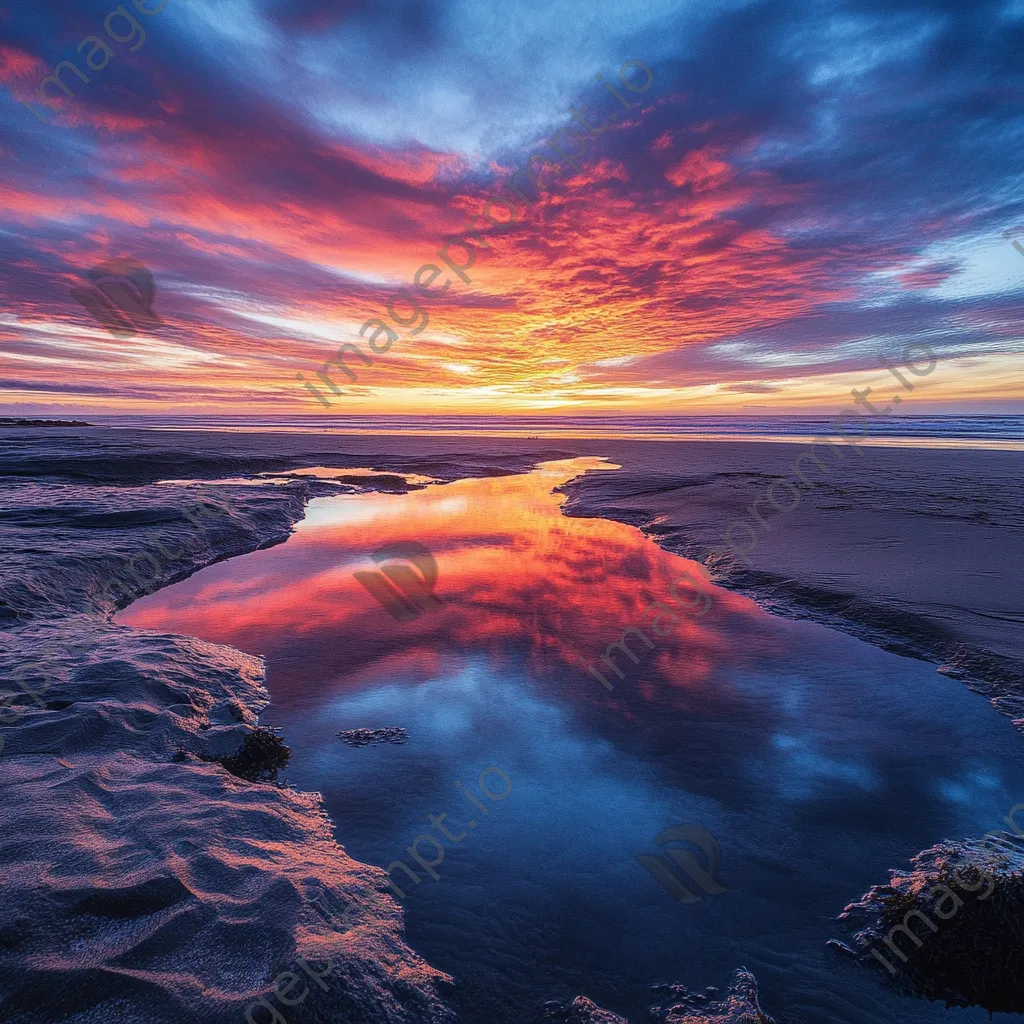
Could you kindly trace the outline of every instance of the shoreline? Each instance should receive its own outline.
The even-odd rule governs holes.
[[[666,442],[683,443],[691,442],[807,444],[812,438],[802,435],[663,434],[625,433],[608,433],[460,430],[445,432],[442,436],[452,437],[509,438],[520,440],[591,440]],[[857,442],[866,446],[886,448],[922,448],[946,450],[973,450],[1024,451],[1024,442],[1005,439],[984,439],[930,438],[907,435],[884,438],[866,438]],[[437,431],[398,428],[382,431],[378,429],[339,427],[337,432],[343,435],[375,437],[382,436],[438,437]],[[177,433],[204,430],[216,433],[253,433],[250,429],[242,427],[155,426],[144,429]],[[309,429],[302,427],[261,428],[261,432],[306,435]],[[135,426],[111,426],[107,429],[138,430]]]
[[[1024,613],[1012,580],[1001,568],[1024,559],[1024,520],[1016,457],[1003,452],[865,451],[841,463],[815,487],[802,491],[799,507],[764,514],[766,493],[788,480],[792,447],[764,448],[753,469],[736,444],[699,451],[688,445],[691,456],[681,468],[666,469],[662,461],[640,452],[631,459],[620,447],[607,454],[624,468],[608,475],[589,474],[566,487],[565,515],[610,518],[637,528],[664,549],[707,565],[715,584],[749,597],[772,614],[815,621],[891,652],[923,660],[985,695],[1024,732]],[[756,539],[750,549],[731,556],[727,525],[746,520],[757,525]],[[943,492],[943,480],[955,480]],[[970,468],[957,461],[970,457]]]
[[[246,1007],[270,993],[267,984],[298,959],[337,963],[347,985],[320,998],[321,1009],[378,1023],[441,1024],[451,1019],[437,992],[450,980],[405,945],[402,913],[395,900],[364,897],[384,886],[385,872],[351,859],[334,839],[319,794],[240,780],[204,758],[233,753],[269,702],[261,659],[227,647],[116,625],[109,616],[124,600],[109,596],[121,568],[104,535],[65,576],[67,590],[32,609],[32,580],[16,601],[16,621],[5,624],[11,641],[0,655],[0,674],[42,657],[51,671],[41,706],[27,706],[19,724],[5,728],[0,768],[8,788],[0,853],[11,872],[0,928],[19,935],[18,943],[0,951],[0,973],[12,980],[3,993],[4,1019],[19,1024],[89,1012],[141,1015],[155,1022],[200,1019],[215,1024],[240,1024]],[[151,555],[159,571],[128,600],[156,591],[217,561],[286,540],[314,490],[302,483],[288,487],[216,489],[232,520],[218,531],[209,517],[200,529],[186,518],[197,497],[188,487],[130,488],[112,499],[128,505],[114,530],[133,554]],[[123,966],[142,960],[154,940],[163,946],[159,971],[137,978]],[[101,867],[90,868],[76,851],[84,838],[108,848]],[[182,554],[173,566],[160,561],[156,552],[171,542]],[[49,983],[50,962],[64,978],[81,977],[72,987]],[[93,926],[108,919],[123,922],[112,930]],[[188,747],[188,759],[175,758],[175,747]],[[139,516],[141,503],[159,513]]]
[[[747,596],[775,615],[809,618],[890,651],[926,660],[989,696],[1002,713],[1024,720],[1024,608],[1013,607],[1013,593],[993,589],[992,575],[1024,558],[1024,485],[1019,483],[1018,458],[1012,452],[869,448],[857,438],[858,455],[804,494],[800,511],[772,516],[747,564],[727,556],[709,559],[715,583]],[[292,470],[311,465],[372,466],[382,473],[414,473],[444,481],[467,475],[526,472],[538,462],[577,456],[598,456],[623,467],[612,474],[587,474],[567,486],[563,514],[603,517],[637,527],[666,550],[701,562],[724,543],[716,524],[747,516],[747,505],[786,476],[793,447],[740,440],[669,442],[587,440],[566,450],[508,438],[479,438],[467,446],[464,437],[388,435],[398,443],[386,445],[361,435],[329,435],[202,433],[210,455],[197,459],[181,430],[180,456],[163,431],[136,431],[137,450],[127,459],[118,434],[79,429],[72,446],[87,449],[93,458],[69,457],[66,434],[45,437],[0,462],[0,473],[23,478],[50,471],[60,479],[93,484],[136,485],[172,478],[204,479]],[[936,607],[927,592],[953,595],[968,581],[970,593],[963,606]],[[920,587],[903,588],[892,577],[894,543],[908,575],[922,579]],[[984,533],[998,532],[995,550],[1006,547],[1006,557],[986,567]],[[944,544],[930,544],[919,528],[924,522],[943,531]],[[344,491],[310,482],[311,494],[336,494]],[[864,528],[874,536],[861,543]]]
[[[291,435],[337,439],[349,436],[363,440],[385,436],[432,439],[469,438],[522,441],[636,441],[678,443],[695,442],[704,443],[807,444],[830,431],[824,429],[838,417],[769,417],[775,424],[788,419],[803,425],[817,424],[814,430],[790,433],[749,430],[745,432],[719,432],[709,429],[675,431],[644,429],[644,424],[622,428],[588,429],[577,424],[571,427],[534,426],[509,428],[485,425],[453,428],[450,420],[403,426],[390,425],[394,418],[382,417],[380,423],[370,423],[371,417],[351,417],[358,422],[327,424],[317,417],[317,422],[281,421],[229,422],[229,418],[205,422],[173,422],[174,418],[131,419],[100,416],[91,423],[52,423],[47,426],[80,426],[102,431],[109,430],[143,432],[262,435]],[[874,429],[885,428],[873,436],[862,430],[856,444],[885,448],[926,448],[944,450],[1024,451],[1024,438],[1016,435],[988,437],[968,436],[969,432],[942,434],[909,428],[905,433],[887,432],[890,426],[900,423],[900,417],[869,421]],[[926,415],[906,418],[911,423],[958,421],[964,418]],[[1004,421],[1017,418],[993,415],[965,417],[973,421]],[[700,422],[706,424],[708,417],[695,417]],[[603,417],[594,417],[601,423],[609,422]]]
[[[268,978],[285,969],[296,954],[318,961],[340,959],[343,971],[353,971],[364,983],[355,1001],[363,1013],[388,1005],[388,997],[378,988],[381,970],[411,971],[423,996],[421,1011],[378,1019],[414,1022],[438,1022],[448,1019],[439,992],[450,981],[404,945],[401,909],[386,892],[386,871],[351,860],[334,838],[318,796],[270,786],[256,792],[212,766],[163,764],[176,739],[202,740],[209,752],[227,753],[267,704],[260,659],[184,637],[160,636],[111,624],[108,617],[115,604],[98,602],[91,613],[66,607],[67,619],[30,618],[13,625],[24,644],[14,644],[5,657],[16,659],[20,650],[36,650],[40,641],[62,644],[66,632],[92,639],[95,648],[64,668],[63,675],[47,693],[47,702],[58,706],[30,710],[28,720],[5,733],[8,745],[0,759],[0,769],[19,781],[32,806],[19,799],[11,809],[27,841],[41,844],[59,864],[62,837],[37,819],[56,783],[60,793],[80,792],[85,803],[115,753],[127,774],[103,799],[117,801],[116,791],[124,782],[152,795],[180,789],[167,778],[170,772],[189,771],[188,800],[197,806],[224,807],[258,794],[261,814],[285,825],[292,837],[277,855],[296,864],[259,867],[273,878],[288,877],[292,865],[322,878],[329,896],[324,909],[341,934],[298,926],[302,913],[294,917],[294,930],[279,933],[276,950],[265,963]],[[561,509],[564,515],[601,516],[640,528],[666,550],[692,557],[685,549],[701,543],[699,534],[666,519],[667,509],[691,511],[692,491],[736,477],[736,467],[727,465],[705,477],[702,466],[690,464],[684,474],[664,469],[664,460],[645,442],[601,449],[598,453],[624,467],[613,473],[589,473],[574,479],[563,489],[570,496]],[[366,450],[361,438],[349,438],[348,451],[326,452],[321,437],[306,438],[301,451],[282,451],[281,440],[254,435],[239,448],[209,456],[209,472],[250,474],[280,469],[282,460],[297,468],[307,465],[370,465],[382,472],[424,473],[445,481],[471,476],[523,472],[536,463],[552,458],[552,451],[522,444],[515,453],[458,450],[458,439],[442,437],[404,453]],[[107,521],[133,556],[150,541],[156,526],[179,542],[192,536],[171,518],[140,515],[140,499],[167,512],[174,502],[195,503],[195,488],[152,484],[152,480],[184,475],[172,470],[187,460],[187,449],[168,453],[165,441],[152,440],[156,453],[120,450],[104,471],[114,487],[93,479],[30,479],[14,464],[13,484],[40,490],[73,487],[78,504],[98,490],[105,507],[121,498],[128,507]],[[205,548],[188,567],[174,566],[174,577],[157,574],[145,592],[152,593],[215,561],[286,540],[312,496],[356,492],[301,480],[285,486],[250,487],[204,484],[238,515],[230,530],[232,551],[204,536]],[[788,609],[776,575],[762,568],[760,578],[743,577],[735,566],[715,565],[714,583],[733,590],[756,586],[750,595],[772,613],[794,614]],[[97,685],[96,671],[110,663],[114,661],[132,666],[117,688],[101,699],[109,705],[98,710],[88,692]],[[173,993],[178,1013],[203,1011],[209,1021],[234,1021],[235,1011],[194,1002],[187,994]],[[208,839],[209,821],[189,841],[190,826],[178,826],[166,841],[176,852],[179,841],[194,842],[201,854]],[[5,919],[20,908],[23,915],[31,886],[14,886]],[[71,837],[90,831],[84,820],[75,825],[53,807],[54,822],[62,822]],[[234,1007],[265,992],[253,976],[248,989],[230,1001]],[[64,451],[50,451],[54,466],[81,468],[82,463]],[[108,537],[101,540],[91,569],[109,564]],[[5,582],[33,592],[33,578],[8,572]],[[253,966],[248,948],[236,951],[247,964],[231,977],[250,978]],[[761,463],[756,471],[745,470],[745,479],[771,480],[770,468]],[[839,610],[826,610],[836,618],[826,623],[856,634]],[[147,903],[162,874],[159,870],[141,885]],[[662,467],[652,476],[639,457],[645,451]],[[814,541],[805,529],[794,523],[790,532],[804,544]],[[72,586],[70,597],[86,594],[96,578]],[[706,445],[701,454],[713,461],[722,453],[718,445]],[[992,701],[1004,714],[1017,714],[1017,704],[1002,702]],[[184,715],[166,700],[174,692],[177,705],[190,704],[194,710]],[[56,768],[44,753],[70,761],[73,767]],[[121,812],[123,829],[131,830],[134,810]],[[252,909],[258,920],[266,920],[269,907],[259,904]],[[304,844],[320,850],[315,860],[303,859]],[[813,492],[835,502],[837,495],[825,487]],[[157,667],[168,661],[174,665],[173,678]],[[1013,456],[990,452],[988,459],[1003,462]],[[725,446],[735,458],[740,450],[732,440]],[[242,721],[230,708],[233,703],[243,707]],[[58,921],[50,921],[51,935],[61,933]],[[364,947],[369,961],[353,956]],[[163,723],[166,733],[156,737],[157,723]],[[381,946],[381,930],[392,937]],[[693,446],[685,444],[683,454],[696,452]],[[714,516],[704,516],[705,527],[714,521]],[[13,1016],[12,1024],[32,1019]],[[139,450],[148,446],[140,435]],[[338,1003],[339,1011],[354,1005]],[[314,897],[309,909],[324,897]],[[117,457],[132,466],[117,464]]]

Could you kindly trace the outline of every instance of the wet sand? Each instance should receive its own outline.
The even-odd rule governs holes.
[[[227,477],[315,466],[350,467],[448,480],[523,472],[536,462],[579,455],[602,456],[623,467],[567,484],[569,514],[591,516],[608,557],[598,578],[582,580],[564,533],[543,551],[553,579],[515,563],[500,575],[489,609],[504,609],[496,635],[466,634],[442,666],[416,657],[403,668],[387,625],[349,635],[340,650],[387,673],[341,673],[336,649],[314,641],[290,666],[267,649],[272,630],[236,638],[244,651],[269,655],[273,724],[284,724],[297,753],[290,776],[300,789],[323,790],[339,838],[358,859],[386,866],[424,826],[423,811],[455,810],[449,772],[507,754],[516,791],[468,841],[437,895],[465,869],[465,900],[432,907],[429,887],[417,886],[406,910],[411,940],[433,966],[463,974],[463,1012],[514,1013],[549,981],[564,995],[602,971],[594,966],[619,954],[624,965],[586,993],[617,1007],[638,1007],[648,968],[662,979],[722,984],[748,953],[767,1010],[781,1020],[860,1020],[837,1005],[814,1008],[823,990],[820,948],[841,905],[943,833],[992,828],[1016,797],[1016,734],[960,683],[936,676],[933,665],[952,659],[1012,714],[1020,615],[1011,566],[1020,546],[1020,454],[873,448],[766,533],[746,566],[704,552],[793,460],[791,445],[690,442],[532,442],[504,439],[259,436],[53,429],[12,439],[0,461],[9,489],[1,527],[10,554],[0,576],[0,592],[17,607],[7,621],[8,655],[30,650],[60,629],[90,636],[89,586],[66,588],[63,611],[47,603],[47,580],[72,551],[80,574],[111,572],[110,550],[143,551],[174,526],[179,540],[197,531],[174,514],[190,488],[152,485],[156,480]],[[260,663],[216,647],[105,626],[54,693],[61,705],[35,709],[4,731],[7,778],[37,779],[2,852],[11,864],[43,848],[57,871],[80,843],[98,843],[106,827],[96,818],[62,816],[63,832],[42,828],[50,799],[66,800],[38,770],[48,757],[70,759],[78,788],[111,788],[104,764],[131,748],[140,770],[181,738],[196,743],[211,730],[170,711],[186,679],[194,704],[214,680],[249,710],[262,709]],[[608,694],[584,669],[642,595],[641,574],[660,579],[673,558],[640,537],[608,546],[611,519],[641,527],[665,549],[707,557],[716,583],[757,599],[719,589],[706,620],[665,647],[637,687]],[[722,895],[696,909],[722,917],[711,948],[691,917],[633,863],[660,827],[703,814],[729,841],[732,889],[763,890],[765,930],[751,932]],[[219,767],[188,765],[197,785],[159,778],[163,801],[190,803],[198,841],[214,850],[232,833],[226,802],[265,793],[245,829],[252,844],[283,813],[296,829],[276,845],[275,860],[288,871],[325,872],[327,848],[312,867],[303,809],[284,810],[289,790],[222,784]],[[142,590],[155,590],[200,564],[279,540],[306,500],[340,492],[333,484],[305,480],[280,486],[203,488],[240,512],[186,564],[165,566]],[[395,514],[396,503],[475,484],[470,480],[411,492],[346,498],[378,507],[353,536],[373,544],[388,521],[398,537],[421,533],[430,520]],[[289,966],[310,892],[253,906],[252,924],[291,906],[261,958],[270,977]],[[865,1018],[933,1021],[927,1004],[882,995],[859,973],[843,992]],[[407,726],[416,717],[407,745],[349,749],[335,735],[341,728]],[[554,960],[580,923],[580,951],[552,976],[521,968],[522,931]],[[177,1021],[184,1007],[207,1005],[165,973],[138,987],[162,986],[151,1019]],[[765,606],[817,620],[934,664],[895,657],[811,623],[787,623],[764,615]],[[564,762],[590,774],[579,806],[548,796]],[[354,894],[370,875],[339,852],[329,892]],[[283,557],[292,542],[206,568],[179,588],[220,572],[228,583],[246,558]],[[496,513],[486,524],[496,553],[528,523],[517,501],[505,506],[517,528],[504,530]],[[472,881],[482,863],[504,878],[511,918],[495,917],[496,892]],[[227,941],[225,970],[258,986],[246,943]],[[508,654],[479,676],[465,660],[477,645],[500,641]],[[129,844],[146,844],[143,817],[120,801],[118,828]],[[581,661],[579,681],[537,671],[546,658],[568,665],[567,636]],[[550,914],[553,892],[575,910],[549,935],[531,901]],[[479,922],[487,923],[499,956],[465,958]],[[682,930],[667,950],[646,935],[650,914]],[[369,981],[352,999],[376,1021],[385,996]],[[32,903],[28,877],[13,888],[3,927]],[[410,695],[435,696],[453,718],[441,729]],[[165,935],[182,971],[192,959],[186,928]],[[385,948],[373,936],[382,923],[364,923],[358,946],[384,964]],[[451,722],[480,726],[460,734],[469,765],[453,763]],[[494,622],[462,595],[450,609],[472,623]],[[597,925],[605,913],[630,938],[622,952]],[[38,942],[58,942],[75,919],[58,914]],[[819,844],[829,835],[847,835],[864,857]],[[599,895],[603,873],[634,900]],[[607,803],[624,810],[624,823],[602,830]],[[0,975],[25,966],[16,949],[2,957]],[[138,688],[145,684],[147,732],[138,731]],[[345,777],[357,757],[386,769]],[[77,885],[124,882],[120,867]],[[756,813],[750,767],[770,803]],[[884,793],[898,781],[913,799],[890,802]],[[785,837],[787,828],[809,842],[810,860]],[[343,599],[329,625],[352,627]],[[222,716],[212,738],[245,728]],[[402,1019],[436,1019],[428,1001]],[[527,634],[556,637],[552,649],[524,642]],[[538,683],[564,686],[556,708]],[[224,907],[209,876],[206,909]],[[606,602],[567,602],[590,587]],[[843,800],[823,800],[821,787],[843,787]],[[251,860],[269,884],[279,869]],[[104,729],[83,726],[102,707]],[[430,989],[431,974],[420,964],[417,984]],[[555,865],[532,885],[537,862]],[[84,974],[79,999],[98,984]],[[809,908],[818,930],[796,920]],[[967,759],[943,769],[951,750]],[[88,696],[103,681],[103,704]],[[327,607],[307,590],[307,607]],[[606,866],[626,863],[639,877]],[[158,874],[175,862],[157,857]]]
[[[874,979],[835,965],[825,948],[840,906],[902,856],[947,835],[982,834],[1024,790],[1014,729],[983,700],[924,663],[897,657],[817,625],[772,617],[748,599],[699,581],[694,563],[669,554],[631,528],[601,518],[565,519],[556,489],[615,480],[619,471],[588,458],[547,464],[526,475],[459,481],[395,497],[372,495],[315,498],[287,544],[219,564],[130,606],[118,620],[134,627],[190,634],[265,656],[271,704],[266,714],[293,746],[288,781],[323,793],[340,842],[360,859],[389,869],[405,907],[410,943],[456,980],[452,1002],[465,1024],[514,1024],[549,999],[585,994],[633,1020],[641,1020],[656,982],[721,983],[741,963],[754,971],[766,1006],[793,1021],[930,1022],[930,1009],[886,994]],[[662,830],[687,821],[710,830],[721,849],[724,892],[683,907],[637,865]],[[410,522],[436,562],[438,605],[407,621],[390,615],[356,582],[370,552],[408,538]],[[653,640],[652,650],[634,639],[638,665],[620,651],[613,660],[623,673],[609,693],[584,669],[635,623]],[[337,727],[383,728],[397,722],[409,732],[402,750],[349,751],[338,744]]]

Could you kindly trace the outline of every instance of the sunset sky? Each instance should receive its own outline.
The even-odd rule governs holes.
[[[942,359],[914,399],[914,412],[1024,412],[1024,257],[1002,233],[1024,232],[1024,2],[971,2],[586,0],[166,0],[124,0],[146,40],[120,15],[103,30],[114,0],[0,5],[0,291],[0,401],[7,413],[551,413],[811,412],[836,408],[913,342],[926,342]],[[112,257],[134,257],[153,272],[160,324],[130,337],[113,337],[70,295],[93,266]],[[430,321],[419,334],[388,317],[387,303],[431,262],[443,271],[420,302]],[[331,395],[315,373],[347,341],[372,358],[352,383],[335,367],[329,376],[344,393]],[[596,125],[574,170],[544,142],[556,132],[565,152],[574,150],[570,107]],[[474,249],[468,284],[437,255],[448,236],[464,236]],[[384,354],[371,354],[359,327],[382,316],[398,337]],[[536,190],[520,175],[524,203],[506,185],[533,153],[549,159]],[[40,81],[62,60],[74,61],[89,83],[65,68],[48,110],[36,95]],[[510,196],[518,222],[494,227],[480,211],[506,217]],[[329,395],[329,409],[313,398],[297,373]],[[397,300],[398,316],[412,322],[408,300]]]

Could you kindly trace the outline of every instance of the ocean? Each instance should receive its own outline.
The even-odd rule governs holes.
[[[834,416],[503,416],[356,416],[331,414],[305,416],[198,416],[162,415],[140,416],[88,416],[90,423],[118,428],[242,432],[267,432],[497,436],[528,438],[589,438],[669,440],[740,440],[774,442],[795,442],[835,433]],[[1024,448],[1024,416],[916,416],[896,415],[870,418],[870,433],[863,443],[893,446],[999,448],[1013,450]]]

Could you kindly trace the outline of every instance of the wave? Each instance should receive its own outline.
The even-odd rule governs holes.
[[[409,434],[464,436],[500,436],[542,438],[599,438],[681,440],[740,440],[785,441],[835,434],[832,416],[379,416],[329,414],[305,416],[93,416],[96,425],[111,428],[287,433]],[[897,415],[871,419],[871,442],[961,442],[983,447],[1024,447],[1024,416],[915,416]]]

